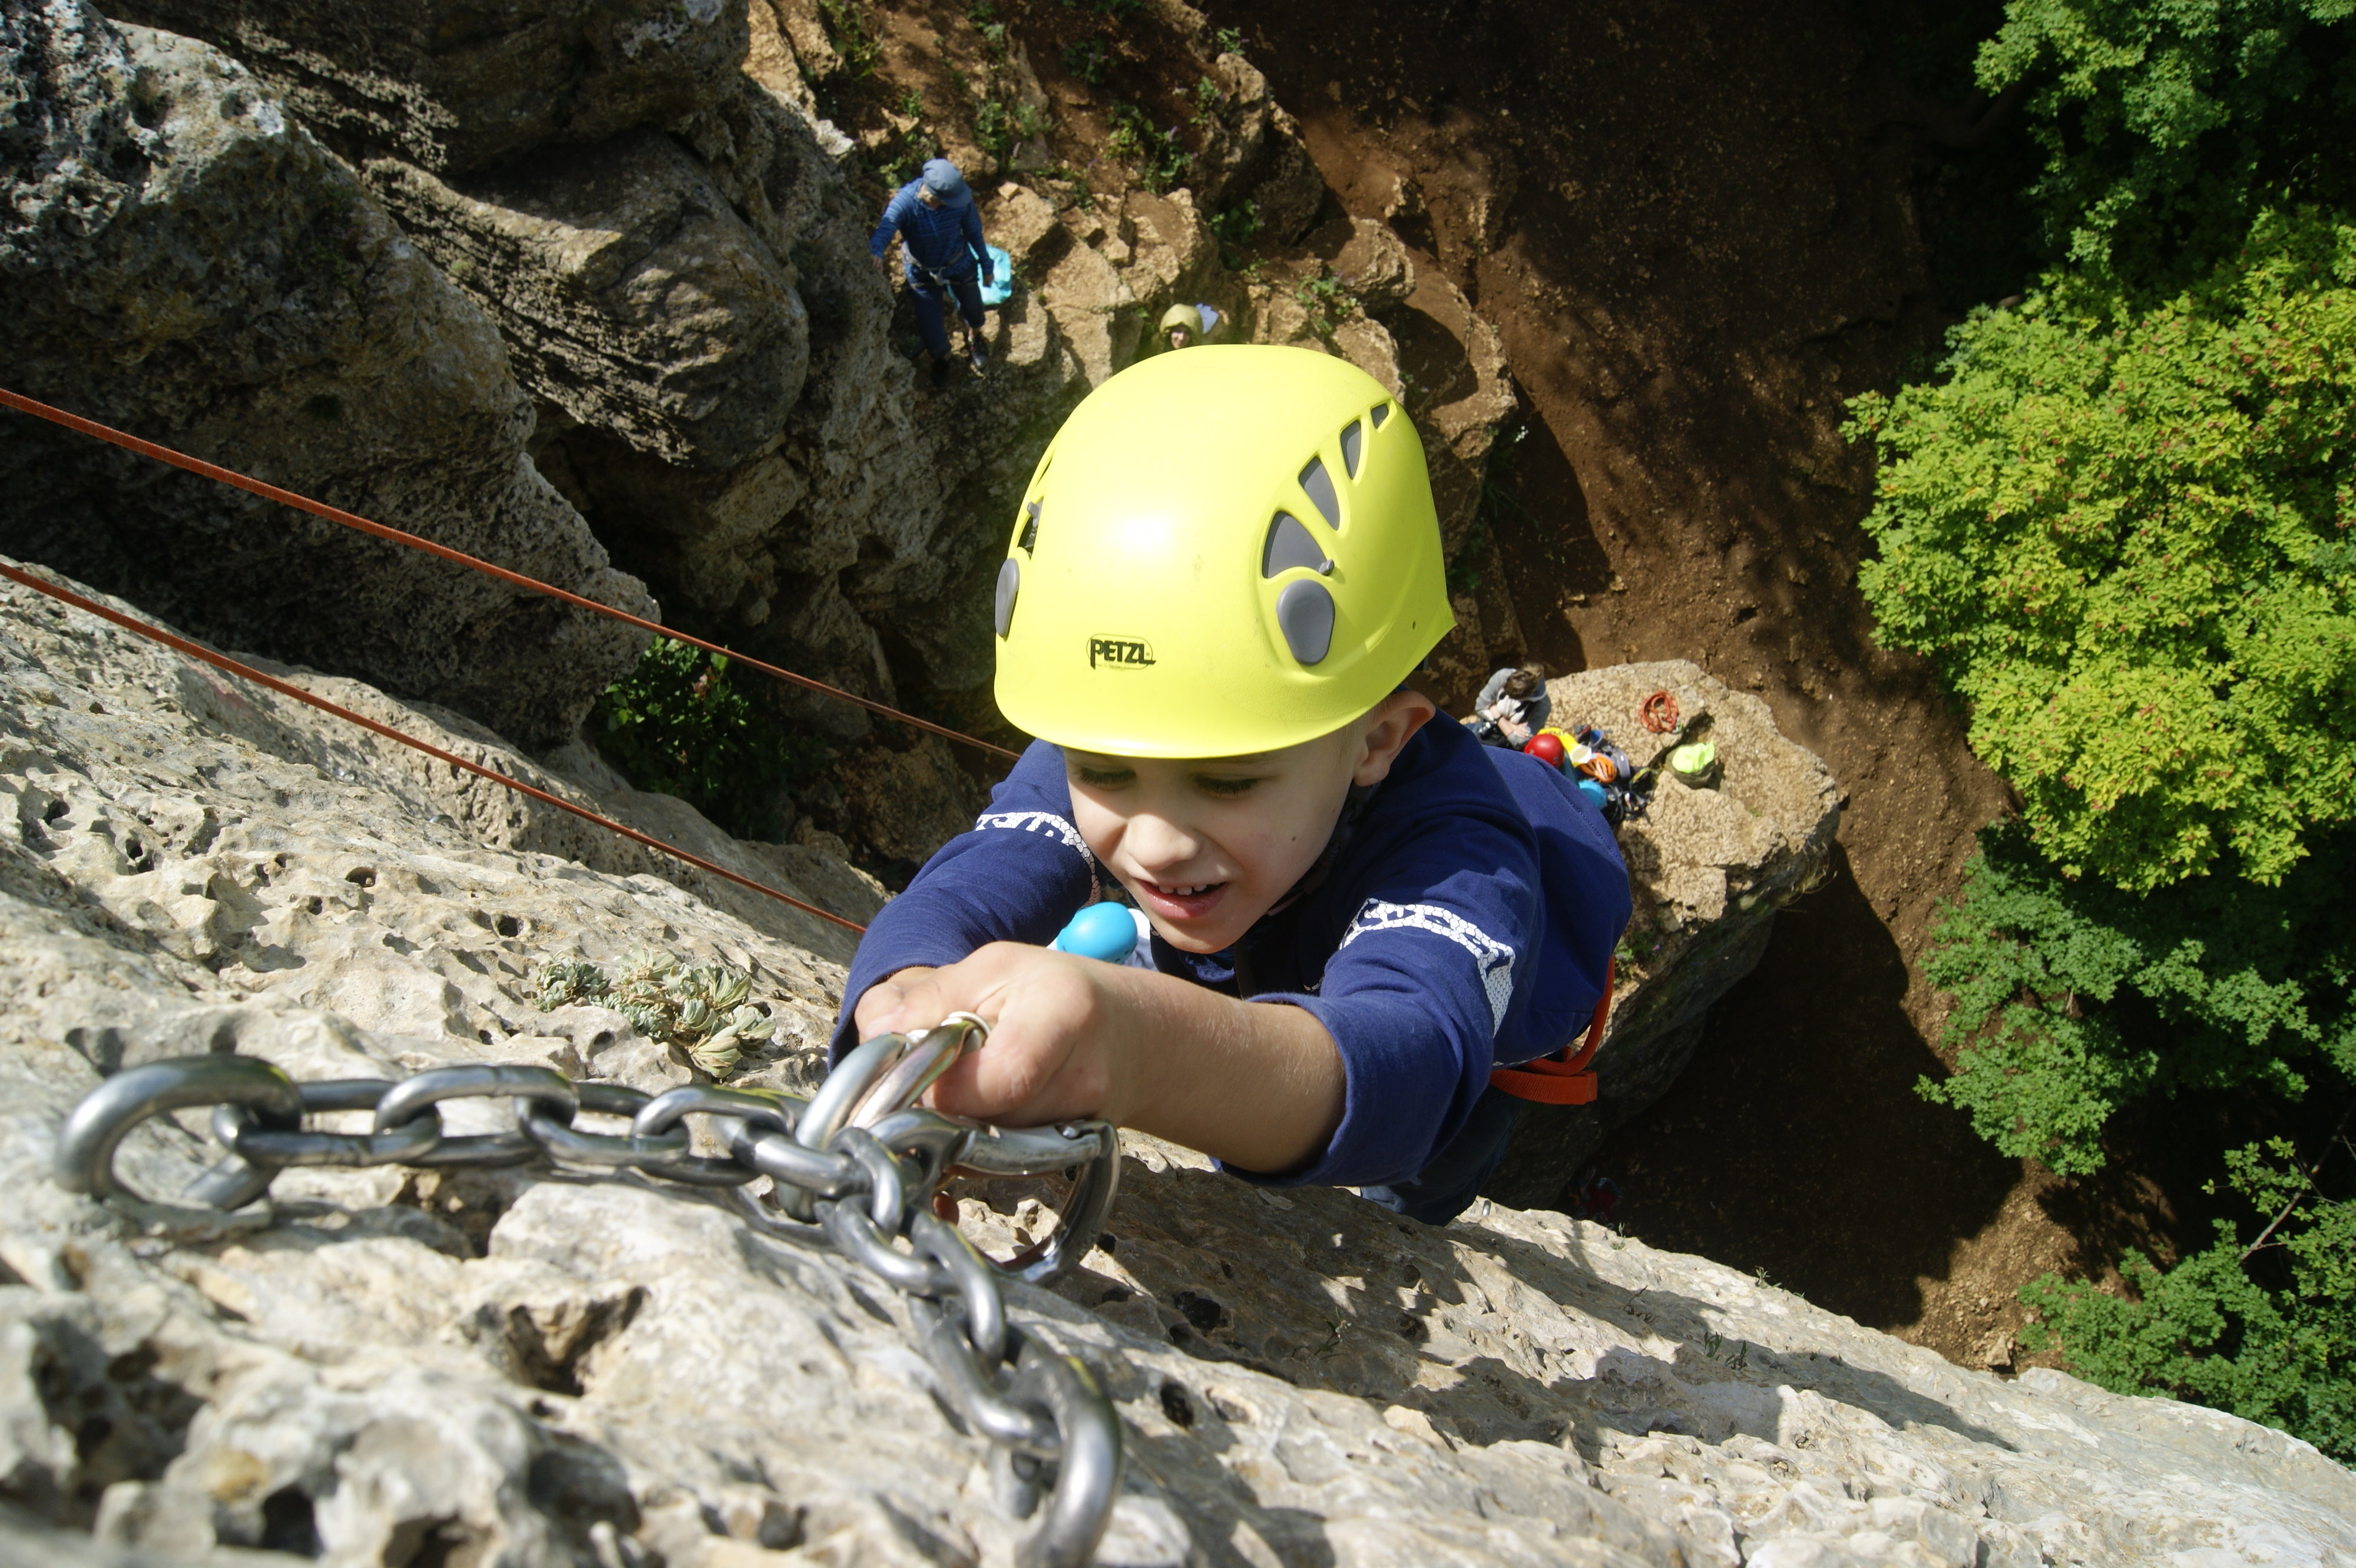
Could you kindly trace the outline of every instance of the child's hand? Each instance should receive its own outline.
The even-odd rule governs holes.
[[[988,1047],[969,1055],[936,1084],[929,1101],[942,1112],[1004,1125],[1033,1125],[1078,1117],[1105,1116],[1119,1121],[1124,1112],[1119,1041],[1128,1034],[1117,1023],[1125,1009],[1112,982],[1123,972],[1114,966],[1018,942],[987,945],[954,966],[903,971],[871,990],[856,1010],[862,1037],[889,1031],[912,1032],[931,1026],[953,1012],[972,1012],[992,1025]]]
[[[1314,1015],[1290,1004],[1241,1002],[1170,976],[1015,943],[994,943],[949,967],[904,970],[872,989],[854,1010],[861,1036],[927,1029],[953,1012],[971,1012],[991,1024],[991,1039],[937,1081],[927,1099],[942,1113],[1013,1127],[1093,1115],[1156,1134],[1252,1170],[1277,1173],[1298,1168],[1321,1150],[1341,1119],[1345,1087],[1339,1051]]]

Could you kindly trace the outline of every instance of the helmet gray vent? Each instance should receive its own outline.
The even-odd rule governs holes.
[[[1372,424],[1376,429],[1380,428],[1387,419],[1391,410],[1388,403],[1373,408],[1371,412]]]
[[[1034,551],[1042,507],[1039,501],[1027,502],[1025,508],[1026,519],[1018,546],[1027,553]]]
[[[1292,655],[1303,666],[1312,666],[1322,661],[1330,649],[1335,616],[1334,602],[1323,583],[1311,579],[1296,579],[1286,585],[1278,597],[1277,617],[1279,627]]]
[[[1300,483],[1329,526],[1338,530],[1341,526],[1341,513],[1335,487],[1321,458],[1312,458],[1300,475]]]
[[[1019,591],[1020,565],[1016,559],[1011,556],[1004,561],[998,575],[995,587],[994,619],[996,636],[1001,639],[1008,637]]]
[[[1263,578],[1271,578],[1289,568],[1305,566],[1322,573],[1329,571],[1333,564],[1305,525],[1290,514],[1280,510],[1272,520],[1264,542]]]
[[[1362,424],[1355,420],[1341,432],[1340,441],[1346,471],[1353,479],[1357,478],[1361,460],[1364,432]]]

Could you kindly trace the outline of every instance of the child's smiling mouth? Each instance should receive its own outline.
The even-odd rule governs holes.
[[[1162,884],[1139,877],[1134,888],[1151,911],[1173,920],[1188,921],[1203,918],[1217,906],[1231,885],[1226,882],[1180,884]]]

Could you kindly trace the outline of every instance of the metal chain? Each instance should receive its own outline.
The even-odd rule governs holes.
[[[837,1066],[812,1097],[694,1084],[653,1096],[616,1084],[577,1083],[549,1069],[509,1065],[438,1068],[402,1080],[355,1079],[302,1083],[258,1058],[220,1055],[159,1061],[121,1071],[83,1098],[61,1126],[52,1176],[68,1192],[146,1202],[112,1168],[121,1140],[143,1121],[177,1111],[204,1108],[225,1156],[189,1185],[182,1200],[214,1215],[256,1202],[287,1165],[487,1167],[546,1158],[567,1165],[633,1169],[683,1184],[730,1187],[741,1213],[763,1232],[805,1240],[816,1234],[905,1296],[922,1348],[968,1425],[993,1444],[1000,1494],[1017,1519],[1044,1512],[1016,1554],[1021,1568],[1076,1568],[1091,1561],[1119,1488],[1120,1424],[1095,1373],[1078,1358],[1055,1352],[1009,1322],[1000,1279],[1045,1283],[1068,1272],[1093,1245],[1114,1195],[1119,1165],[1116,1130],[1099,1121],[1008,1131],[951,1120],[916,1103],[931,1083],[989,1035],[982,1019],[962,1013],[911,1037],[890,1034],[864,1043]],[[933,1197],[954,1168],[995,1177],[1075,1173],[1056,1230],[1006,1263],[992,1262],[933,1210]],[[464,1136],[444,1133],[438,1105],[461,1098],[509,1098],[515,1121],[510,1131]],[[689,1154],[688,1116],[726,1122],[726,1159]],[[368,1133],[307,1130],[305,1117],[334,1112],[371,1112]],[[627,1134],[595,1133],[573,1125],[580,1112],[631,1118]],[[749,1190],[766,1176],[774,1205]]]

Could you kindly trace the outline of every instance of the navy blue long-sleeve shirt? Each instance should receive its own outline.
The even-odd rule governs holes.
[[[918,273],[926,271],[955,283],[973,275],[977,261],[987,266],[987,249],[976,203],[969,199],[958,209],[930,208],[918,198],[921,179],[904,185],[889,201],[871,239],[871,253],[880,260],[896,231],[904,242],[904,263],[911,281],[922,281]]]
[[[1483,746],[1445,715],[1429,723],[1400,753],[1387,779],[1348,812],[1335,846],[1306,888],[1221,955],[1191,955],[1152,937],[1154,967],[1228,994],[1302,1007],[1319,1019],[1338,1045],[1346,1078],[1344,1113],[1327,1144],[1305,1167],[1276,1176],[1237,1172],[1270,1185],[1378,1185],[1411,1178],[1455,1138],[1495,1068],[1545,1056],[1577,1039],[1590,1020],[1633,902],[1612,830],[1568,779],[1537,757]],[[1113,886],[1076,829],[1060,750],[1041,741],[1030,746],[974,828],[946,845],[872,924],[853,959],[834,1041],[838,1057],[855,1042],[855,1003],[873,983],[905,967],[949,965],[992,940],[1049,943],[1076,912]]]

